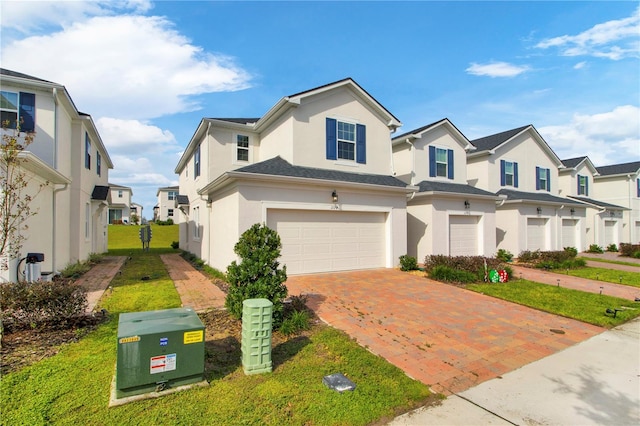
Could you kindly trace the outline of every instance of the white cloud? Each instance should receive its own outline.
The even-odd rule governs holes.
[[[618,60],[628,57],[640,57],[640,7],[629,17],[598,24],[587,30],[576,35],[565,35],[542,40],[535,46],[544,49],[555,47],[559,48],[563,56],[587,56],[602,57],[614,60]]]
[[[152,3],[148,0],[127,0],[61,1],[24,0],[20,1],[2,1],[0,7],[0,24],[2,29],[12,29],[24,34],[29,33],[50,25],[64,27],[73,22],[83,21],[92,16],[98,16],[109,15],[113,13],[126,11],[136,13],[144,13],[152,8]]]
[[[4,67],[63,84],[68,88],[78,107],[96,117],[108,116],[123,119],[147,119],[175,113],[196,110],[199,106],[189,95],[246,89],[251,76],[229,57],[204,51],[174,29],[173,24],[163,17],[122,15],[94,17],[82,22],[77,22],[61,31],[47,35],[29,37],[12,42],[3,48],[0,57]],[[25,50],[31,54],[24,55]]]
[[[618,106],[612,111],[590,115],[575,114],[569,124],[542,127],[538,129],[540,133],[551,146],[560,158],[571,158],[586,155],[598,166],[628,162],[640,159],[640,107],[631,105]]]
[[[577,70],[580,69],[584,68],[586,65],[587,64],[586,61],[584,61],[577,63],[573,68]]]
[[[161,129],[159,127],[143,123],[137,120],[124,120],[107,117],[101,117],[96,121],[96,125],[103,141],[106,147],[109,152],[117,153],[123,151],[136,151],[149,149],[166,151],[168,149],[183,149],[178,144],[174,136],[170,131]]]
[[[469,74],[481,76],[498,77],[514,77],[530,70],[528,66],[519,66],[504,62],[492,62],[487,64],[482,64],[472,63],[466,70]]]

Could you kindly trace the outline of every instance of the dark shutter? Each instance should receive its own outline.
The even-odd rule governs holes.
[[[506,184],[505,160],[500,160],[500,182],[501,186],[505,186]]]
[[[429,146],[429,176],[431,177],[435,177],[436,175],[436,148],[433,146]]]
[[[550,170],[548,167],[546,170],[546,189],[549,193],[551,188],[550,182],[551,178],[550,174]]]
[[[29,93],[20,92],[20,102],[19,119],[23,122],[19,125],[21,126],[21,131],[30,132],[35,132],[35,94]]]
[[[581,195],[581,191],[580,193],[581,187],[581,175],[578,174],[577,177],[577,194],[580,195]]]
[[[513,176],[514,187],[518,188],[518,163],[513,162],[513,170],[514,178]]]
[[[540,167],[536,166],[535,173],[536,173],[535,177],[536,181],[536,190],[539,190],[540,188]]]
[[[337,120],[330,118],[326,118],[326,159],[331,160],[337,160]]]
[[[587,196],[589,195],[588,184],[588,178],[589,177],[585,176],[585,194],[583,195]]]
[[[448,179],[454,179],[454,163],[453,150],[449,149],[447,155],[448,153],[448,166],[447,164],[448,170]]]
[[[366,164],[366,126],[357,123],[356,128],[356,162],[362,164]]]

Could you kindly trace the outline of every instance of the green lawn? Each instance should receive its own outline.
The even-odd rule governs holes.
[[[604,268],[588,267],[583,268],[571,269],[568,271],[568,275],[618,284],[621,284],[636,287],[640,287],[640,268],[637,272],[623,271]],[[567,270],[563,269],[552,271],[561,274],[567,274]]]
[[[216,359],[235,358],[221,369],[205,372],[211,386],[167,395],[161,398],[131,403],[108,409],[110,387],[116,361],[118,313],[180,307],[180,299],[157,253],[175,251],[162,246],[145,253],[131,241],[137,237],[135,226],[112,226],[110,230],[110,253],[124,253],[131,257],[124,266],[121,274],[112,281],[113,291],[106,293],[99,305],[110,312],[110,321],[84,337],[78,342],[63,346],[58,354],[19,371],[4,376],[0,382],[0,425],[22,424],[107,425],[209,424],[216,425],[366,425],[422,405],[432,396],[427,386],[411,379],[399,369],[364,349],[342,332],[326,326],[318,326],[310,336],[302,338],[295,337],[273,349],[272,358],[275,367],[273,373],[246,376],[241,365],[239,352],[231,356],[206,350],[206,357]],[[322,385],[323,376],[341,371],[357,384],[356,391],[340,394]],[[174,228],[154,226],[154,239],[159,228],[161,233]],[[140,281],[142,275],[151,276],[149,281]],[[168,242],[174,237],[158,238]]]
[[[139,238],[139,232],[140,226],[132,225],[109,225],[108,232],[108,246],[109,250],[135,249],[142,249],[142,244]],[[171,248],[171,243],[179,240],[179,232],[177,224],[165,226],[160,226],[151,224],[152,238],[150,242],[150,249],[158,248],[162,249],[167,248]]]
[[[590,261],[600,262],[603,263],[607,263],[623,265],[637,267],[638,267],[640,271],[640,263],[638,263],[623,261],[612,260],[594,257],[582,256],[580,258]]]
[[[626,322],[640,315],[640,302],[635,302],[625,299],[604,295],[590,293],[523,280],[517,280],[507,283],[483,284],[468,285],[467,289],[541,310],[592,324],[609,328]],[[604,314],[607,308],[619,308],[623,306],[631,308],[617,313],[616,318],[611,315]]]

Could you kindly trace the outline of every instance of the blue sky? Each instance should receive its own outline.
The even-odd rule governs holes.
[[[134,201],[144,205],[144,215],[151,218],[157,187],[178,184],[173,169],[202,117],[259,117],[284,96],[350,76],[404,123],[400,133],[448,117],[470,140],[532,123],[561,159],[588,155],[597,166],[640,160],[640,8],[637,2],[457,2],[343,2],[67,1],[45,2],[3,0],[0,4],[2,37],[0,66],[65,85],[79,109],[93,117],[116,168],[110,171],[110,182],[133,187]]]

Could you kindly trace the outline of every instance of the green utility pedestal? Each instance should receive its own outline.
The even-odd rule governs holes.
[[[248,299],[243,302],[242,337],[241,347],[242,353],[242,362],[245,374],[255,374],[268,372],[272,371],[271,349],[272,327],[272,316],[273,306],[272,302],[266,299]]]
[[[122,398],[154,391],[158,391],[203,381],[204,377],[204,326],[195,312],[189,308],[172,309],[121,314],[119,318],[116,375],[116,398]]]

